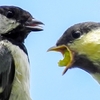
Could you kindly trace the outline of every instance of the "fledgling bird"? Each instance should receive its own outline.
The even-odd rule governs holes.
[[[82,69],[89,73],[90,74],[100,83],[100,23],[92,22],[82,22],[84,23],[79,23],[74,25],[67,29],[57,42],[55,47],[52,47],[48,50],[51,51],[57,51],[62,53],[63,54],[64,54],[64,50],[65,50],[67,46],[71,52],[72,58],[73,58],[69,65],[67,66],[66,67],[63,73],[64,74],[65,74],[67,70],[73,68],[77,67]]]
[[[33,18],[31,14],[28,12],[18,7],[14,6],[0,6],[0,100],[31,100],[29,90],[29,60],[27,51],[25,46],[24,45],[24,41],[25,39],[31,31],[42,31],[43,29],[41,25],[43,25],[43,23]]]

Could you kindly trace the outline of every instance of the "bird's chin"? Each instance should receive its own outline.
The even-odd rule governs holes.
[[[74,62],[74,54],[75,54],[68,46],[64,45],[59,45],[61,46],[55,46],[48,49],[48,51],[52,51],[61,52],[61,53],[63,56],[64,57],[62,61],[61,59],[58,63],[59,66],[64,67],[65,66],[66,67],[63,72],[62,74],[64,75],[67,71],[70,67],[71,68]]]

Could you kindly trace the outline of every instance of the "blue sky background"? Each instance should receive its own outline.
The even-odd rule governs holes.
[[[53,52],[47,52],[47,49],[52,46],[55,45],[56,42],[66,29],[72,25],[78,23],[82,22],[91,21],[100,22],[100,0],[50,0],[0,0],[0,5],[15,5],[20,7],[30,12],[35,18],[40,20],[45,24],[43,32],[34,33],[32,32],[28,37],[25,42],[26,47],[27,47],[30,59],[31,71],[31,79],[30,77],[31,83],[30,89],[32,100],[100,100],[100,85],[87,73],[80,69],[74,69],[68,70],[68,71],[63,77],[62,74],[63,68],[58,67],[57,63],[62,57],[63,56],[59,53]]]

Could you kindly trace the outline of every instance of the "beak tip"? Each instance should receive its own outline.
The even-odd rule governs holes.
[[[63,71],[62,76],[66,74],[64,73]]]
[[[54,48],[55,46],[51,47],[47,50],[47,52],[52,51],[54,51]]]
[[[42,21],[41,24],[45,26],[45,25]]]
[[[66,67],[63,72],[62,75],[65,75],[66,71],[67,73],[68,68]]]
[[[66,73],[62,73],[62,77],[64,74]]]
[[[47,51],[47,52],[51,51],[50,47]]]

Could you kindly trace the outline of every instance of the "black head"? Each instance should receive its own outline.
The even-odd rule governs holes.
[[[94,29],[100,28],[100,23],[92,22],[86,22],[82,23],[76,24],[67,29],[57,42],[56,44],[57,46],[62,45],[68,45],[66,44],[71,43],[76,39],[80,38],[83,34],[87,34],[88,32],[93,30]]]
[[[18,7],[12,6],[0,6],[0,32],[1,36],[12,39],[19,42],[23,42],[24,40],[31,31],[41,31],[44,29],[40,26],[38,26],[43,24],[43,23],[34,19],[30,13]]]

